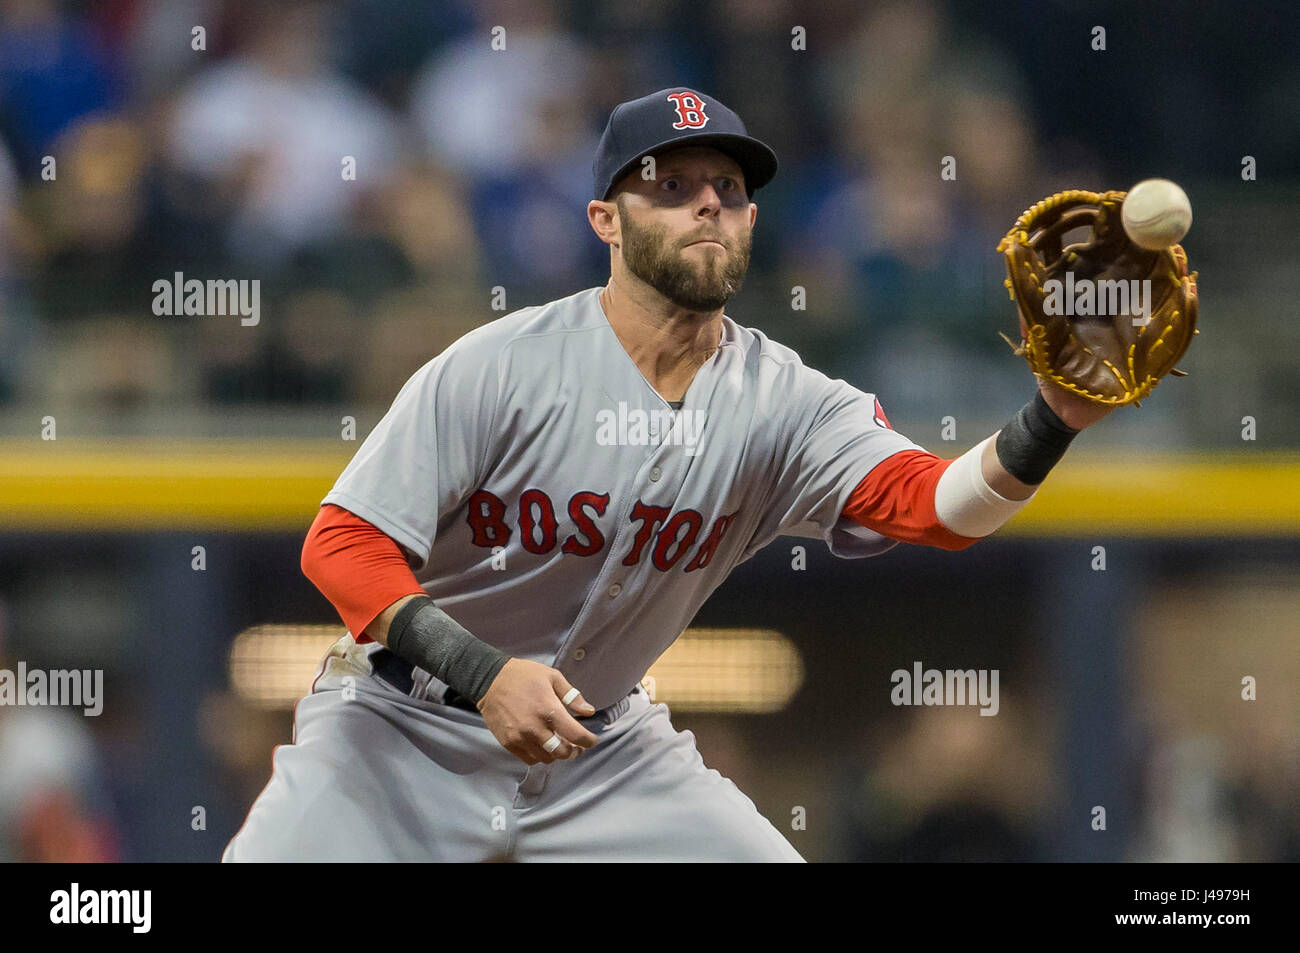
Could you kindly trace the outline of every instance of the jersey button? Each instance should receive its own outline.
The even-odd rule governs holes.
[[[662,472],[659,466],[654,466],[649,472],[649,478],[652,482],[656,482],[661,478]]]
[[[579,648],[573,652],[573,658],[576,660],[582,660],[585,656],[585,649]]]
[[[608,592],[609,596],[616,597],[621,591],[621,585],[616,583],[609,587]]]

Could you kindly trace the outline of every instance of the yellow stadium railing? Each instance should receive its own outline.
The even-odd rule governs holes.
[[[215,441],[183,443],[142,440],[92,441],[72,438],[46,442],[34,440],[0,440],[0,528],[31,530],[158,530],[163,529],[306,530],[325,494],[357,448],[357,443],[310,441]],[[1300,454],[1257,451],[1211,454],[1172,454],[1116,449],[1071,453],[1053,472],[1034,499],[999,535],[1043,537],[1105,533],[1146,537],[1261,536],[1300,536]]]

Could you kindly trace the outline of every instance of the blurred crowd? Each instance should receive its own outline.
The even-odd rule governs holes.
[[[591,0],[291,0],[237,3],[220,0],[0,0],[0,401],[67,399],[114,411],[152,405],[387,403],[409,373],[465,331],[493,317],[491,289],[505,288],[507,311],[604,283],[609,253],[585,224],[593,149],[612,106],[660,87],[688,84],[723,99],[779,153],[782,172],[762,193],[751,276],[734,311],[834,374],[880,377],[906,400],[917,379],[942,377],[926,390],[959,385],[944,369],[955,353],[1022,375],[994,331],[1010,322],[995,241],[1029,200],[1061,186],[1097,183],[1113,150],[1103,140],[1087,147],[1088,118],[1043,149],[1042,86],[1025,81],[1035,53],[959,19],[960,9],[929,1],[801,4],[792,0],[608,3]],[[246,328],[232,318],[155,316],[152,285],[179,272],[187,278],[260,279],[264,321]],[[808,311],[790,312],[790,288],[808,289]],[[808,52],[791,50],[791,23],[807,29]],[[940,179],[942,156],[957,157],[957,180]],[[1014,2],[1003,15],[1043,17]],[[493,50],[493,28],[504,27],[504,50]]]

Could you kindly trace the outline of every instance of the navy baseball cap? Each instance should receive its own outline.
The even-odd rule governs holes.
[[[635,100],[619,104],[612,112],[600,140],[593,163],[594,198],[605,201],[616,182],[639,163],[644,156],[670,146],[695,145],[714,147],[733,158],[743,171],[748,196],[772,180],[778,168],[777,157],[770,147],[749,135],[740,117],[718,100],[686,87],[664,89]]]

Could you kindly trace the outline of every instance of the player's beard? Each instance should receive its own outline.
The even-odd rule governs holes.
[[[664,226],[642,225],[633,220],[623,199],[620,195],[616,201],[620,212],[623,261],[629,271],[679,307],[695,312],[713,312],[724,306],[741,288],[749,265],[752,239],[747,231],[734,245],[726,244],[726,256],[708,254],[699,265],[687,260],[688,253],[683,245],[673,245]]]

